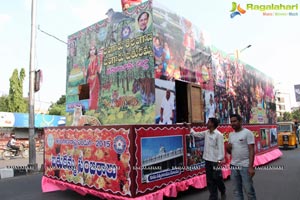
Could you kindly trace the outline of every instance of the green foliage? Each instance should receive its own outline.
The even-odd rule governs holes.
[[[8,97],[6,96],[1,96],[0,99],[0,112],[8,112],[8,105],[7,107],[8,101]]]
[[[56,115],[65,116],[66,114],[66,96],[64,95],[62,95],[58,101],[56,103],[52,104],[48,110],[49,115]]]
[[[284,112],[283,115],[283,121],[292,121],[292,116],[290,112]]]
[[[299,109],[297,110],[296,110],[292,112],[292,116],[293,120],[298,121],[296,122],[300,122],[300,109]]]
[[[153,124],[154,122],[155,114],[154,109],[155,105],[152,105],[139,110],[140,106],[135,106],[123,108],[113,108],[107,109],[103,108],[100,112],[100,116],[95,116],[99,118],[100,118],[101,123],[106,125],[107,124],[149,124],[149,123]]]
[[[300,122],[300,109],[296,110],[291,112],[292,113],[288,112],[284,112],[282,117],[277,117],[277,121],[293,121]]]
[[[22,68],[19,74],[17,69],[14,70],[12,75],[9,80],[10,81],[10,85],[9,94],[7,97],[7,112],[16,112],[27,113],[28,109],[28,103],[26,99],[24,99],[23,94],[23,82],[25,78],[25,70],[26,69]]]
[[[64,116],[66,115],[65,106],[63,105],[52,104],[48,111],[49,113],[49,115],[55,115]]]
[[[280,122],[284,121],[283,118],[284,117],[277,117],[277,121]]]
[[[65,105],[66,103],[66,95],[62,95],[58,101],[56,103],[59,105]]]

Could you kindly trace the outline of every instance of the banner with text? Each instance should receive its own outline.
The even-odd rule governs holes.
[[[129,140],[128,136],[130,131],[129,129],[120,128],[121,129],[49,129],[45,129],[45,176],[57,179],[71,183],[111,192],[123,195],[131,195],[130,189],[131,181],[129,176],[130,172],[130,167],[129,162],[130,158],[129,147]]]

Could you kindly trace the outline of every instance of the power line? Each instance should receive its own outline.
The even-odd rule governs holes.
[[[55,39],[65,44],[69,44],[68,43],[51,34],[46,32],[41,29],[40,30],[40,25],[38,25],[38,30],[47,35],[54,38]]]
[[[240,53],[248,48],[250,48],[252,45],[251,44],[245,47],[239,51]]]

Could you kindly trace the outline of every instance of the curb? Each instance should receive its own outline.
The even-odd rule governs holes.
[[[0,179],[9,178],[14,177],[14,170],[12,169],[7,168],[4,168],[0,169]]]
[[[33,170],[35,169],[31,166],[7,166],[4,168],[0,168],[0,180],[3,179],[7,178],[11,178],[17,176],[32,174],[36,173],[37,172],[43,172],[43,165],[42,165],[40,170]]]

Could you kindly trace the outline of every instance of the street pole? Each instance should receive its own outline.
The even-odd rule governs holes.
[[[35,51],[36,43],[35,45],[36,37],[36,2],[37,1],[33,0],[31,2],[31,33],[30,52],[30,56],[29,77],[29,162],[28,166],[31,170],[36,171],[37,169],[36,157],[35,140],[34,141],[35,134],[35,130],[34,121],[35,117],[34,108],[34,100],[35,102],[34,94],[35,68]]]
[[[240,50],[237,49],[235,53],[236,60],[239,60],[239,57],[240,53],[247,49],[251,47],[253,45],[249,45],[244,48]]]

